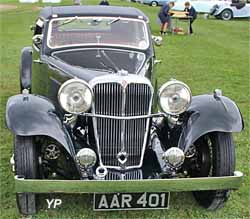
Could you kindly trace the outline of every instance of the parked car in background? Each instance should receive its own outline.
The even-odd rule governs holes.
[[[143,3],[143,0],[131,0],[131,2],[142,3]]]
[[[144,5],[145,4],[155,7],[158,6],[161,6],[167,3],[168,2],[170,1],[168,0],[144,0],[142,1]]]
[[[231,3],[231,1],[212,0],[188,0],[198,13],[210,13],[212,9],[215,5],[219,5],[222,2],[227,2]],[[187,0],[177,0],[175,1],[175,5],[172,9],[172,10],[183,11],[184,9],[184,5]]]
[[[211,15],[216,16],[214,17],[219,18],[225,20],[230,20],[233,18],[245,18],[250,17],[250,0],[236,0],[238,1],[228,2],[220,2],[220,4],[215,4],[211,11]]]

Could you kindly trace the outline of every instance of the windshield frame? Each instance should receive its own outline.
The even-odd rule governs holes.
[[[133,18],[119,17],[115,17],[95,16],[80,16],[76,18],[83,19],[91,19],[95,18],[106,19],[117,19],[119,18],[120,20],[131,21],[139,22],[143,24],[145,30],[145,34],[146,44],[143,48],[141,48],[138,46],[131,46],[123,44],[115,44],[101,43],[103,44],[97,43],[87,43],[75,44],[71,44],[59,46],[51,46],[49,42],[51,37],[52,29],[52,25],[53,21],[62,20],[69,20],[77,17],[75,16],[71,16],[73,17],[66,17],[54,18],[49,21],[47,35],[46,43],[48,47],[48,48],[53,49],[67,48],[74,47],[83,47],[100,46],[112,47],[116,47],[129,48],[144,51],[148,49],[150,45],[150,41],[149,36],[147,24],[144,20],[139,18],[137,19]]]
[[[143,60],[140,66],[141,67],[138,67],[137,71],[134,73],[128,72],[131,74],[139,75],[140,72],[144,65],[147,58],[145,53],[139,51],[133,50],[134,51],[124,49],[114,48],[95,47],[93,48],[90,47],[86,48],[75,48],[62,50],[60,51],[56,51],[52,52],[51,56],[57,58],[56,55],[57,54],[63,53],[66,52],[74,51],[89,50],[108,50],[124,52],[131,53],[129,52],[134,52],[140,54],[144,55],[143,56]],[[101,69],[99,70],[104,70],[102,69]],[[91,69],[90,67],[89,69]]]

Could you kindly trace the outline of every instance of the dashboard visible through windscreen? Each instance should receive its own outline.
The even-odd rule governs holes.
[[[139,49],[144,50],[148,48],[149,44],[149,39],[146,25],[145,21],[138,19],[134,19],[115,17],[72,17],[70,18],[56,18],[51,20],[49,24],[48,36],[47,40],[47,44],[51,49],[56,48],[76,46],[87,46],[91,45],[127,47]]]

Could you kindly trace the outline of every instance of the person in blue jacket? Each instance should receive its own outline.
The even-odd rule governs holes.
[[[169,25],[171,21],[171,14],[169,13],[170,9],[174,6],[174,1],[173,3],[172,1],[168,3],[163,5],[161,8],[159,14],[158,12],[158,16],[161,22],[161,27],[160,34],[162,35],[166,35],[166,32]]]
[[[197,13],[194,7],[192,6],[191,6],[190,2],[185,2],[185,7],[184,11],[187,12],[187,16],[188,16],[192,17],[190,18],[190,22],[189,33],[192,34],[193,34],[193,31],[192,24],[195,20],[197,17]]]
[[[109,4],[108,0],[103,0],[98,4],[101,5],[109,5]]]

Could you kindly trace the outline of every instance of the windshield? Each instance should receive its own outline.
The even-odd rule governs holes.
[[[147,31],[146,24],[143,20],[135,19],[120,18],[94,17],[73,17],[69,18],[59,18],[50,20],[47,43],[50,48],[56,48],[73,46],[104,45],[118,46],[135,48],[144,50],[148,48],[149,44],[149,40]]]
[[[58,58],[71,65],[80,67],[85,68],[105,70],[113,72],[117,72],[119,70],[125,70],[132,74],[137,74],[141,68],[145,60],[145,56],[143,53],[131,51],[111,49],[98,49],[84,49],[72,50],[56,52],[51,55]]]

